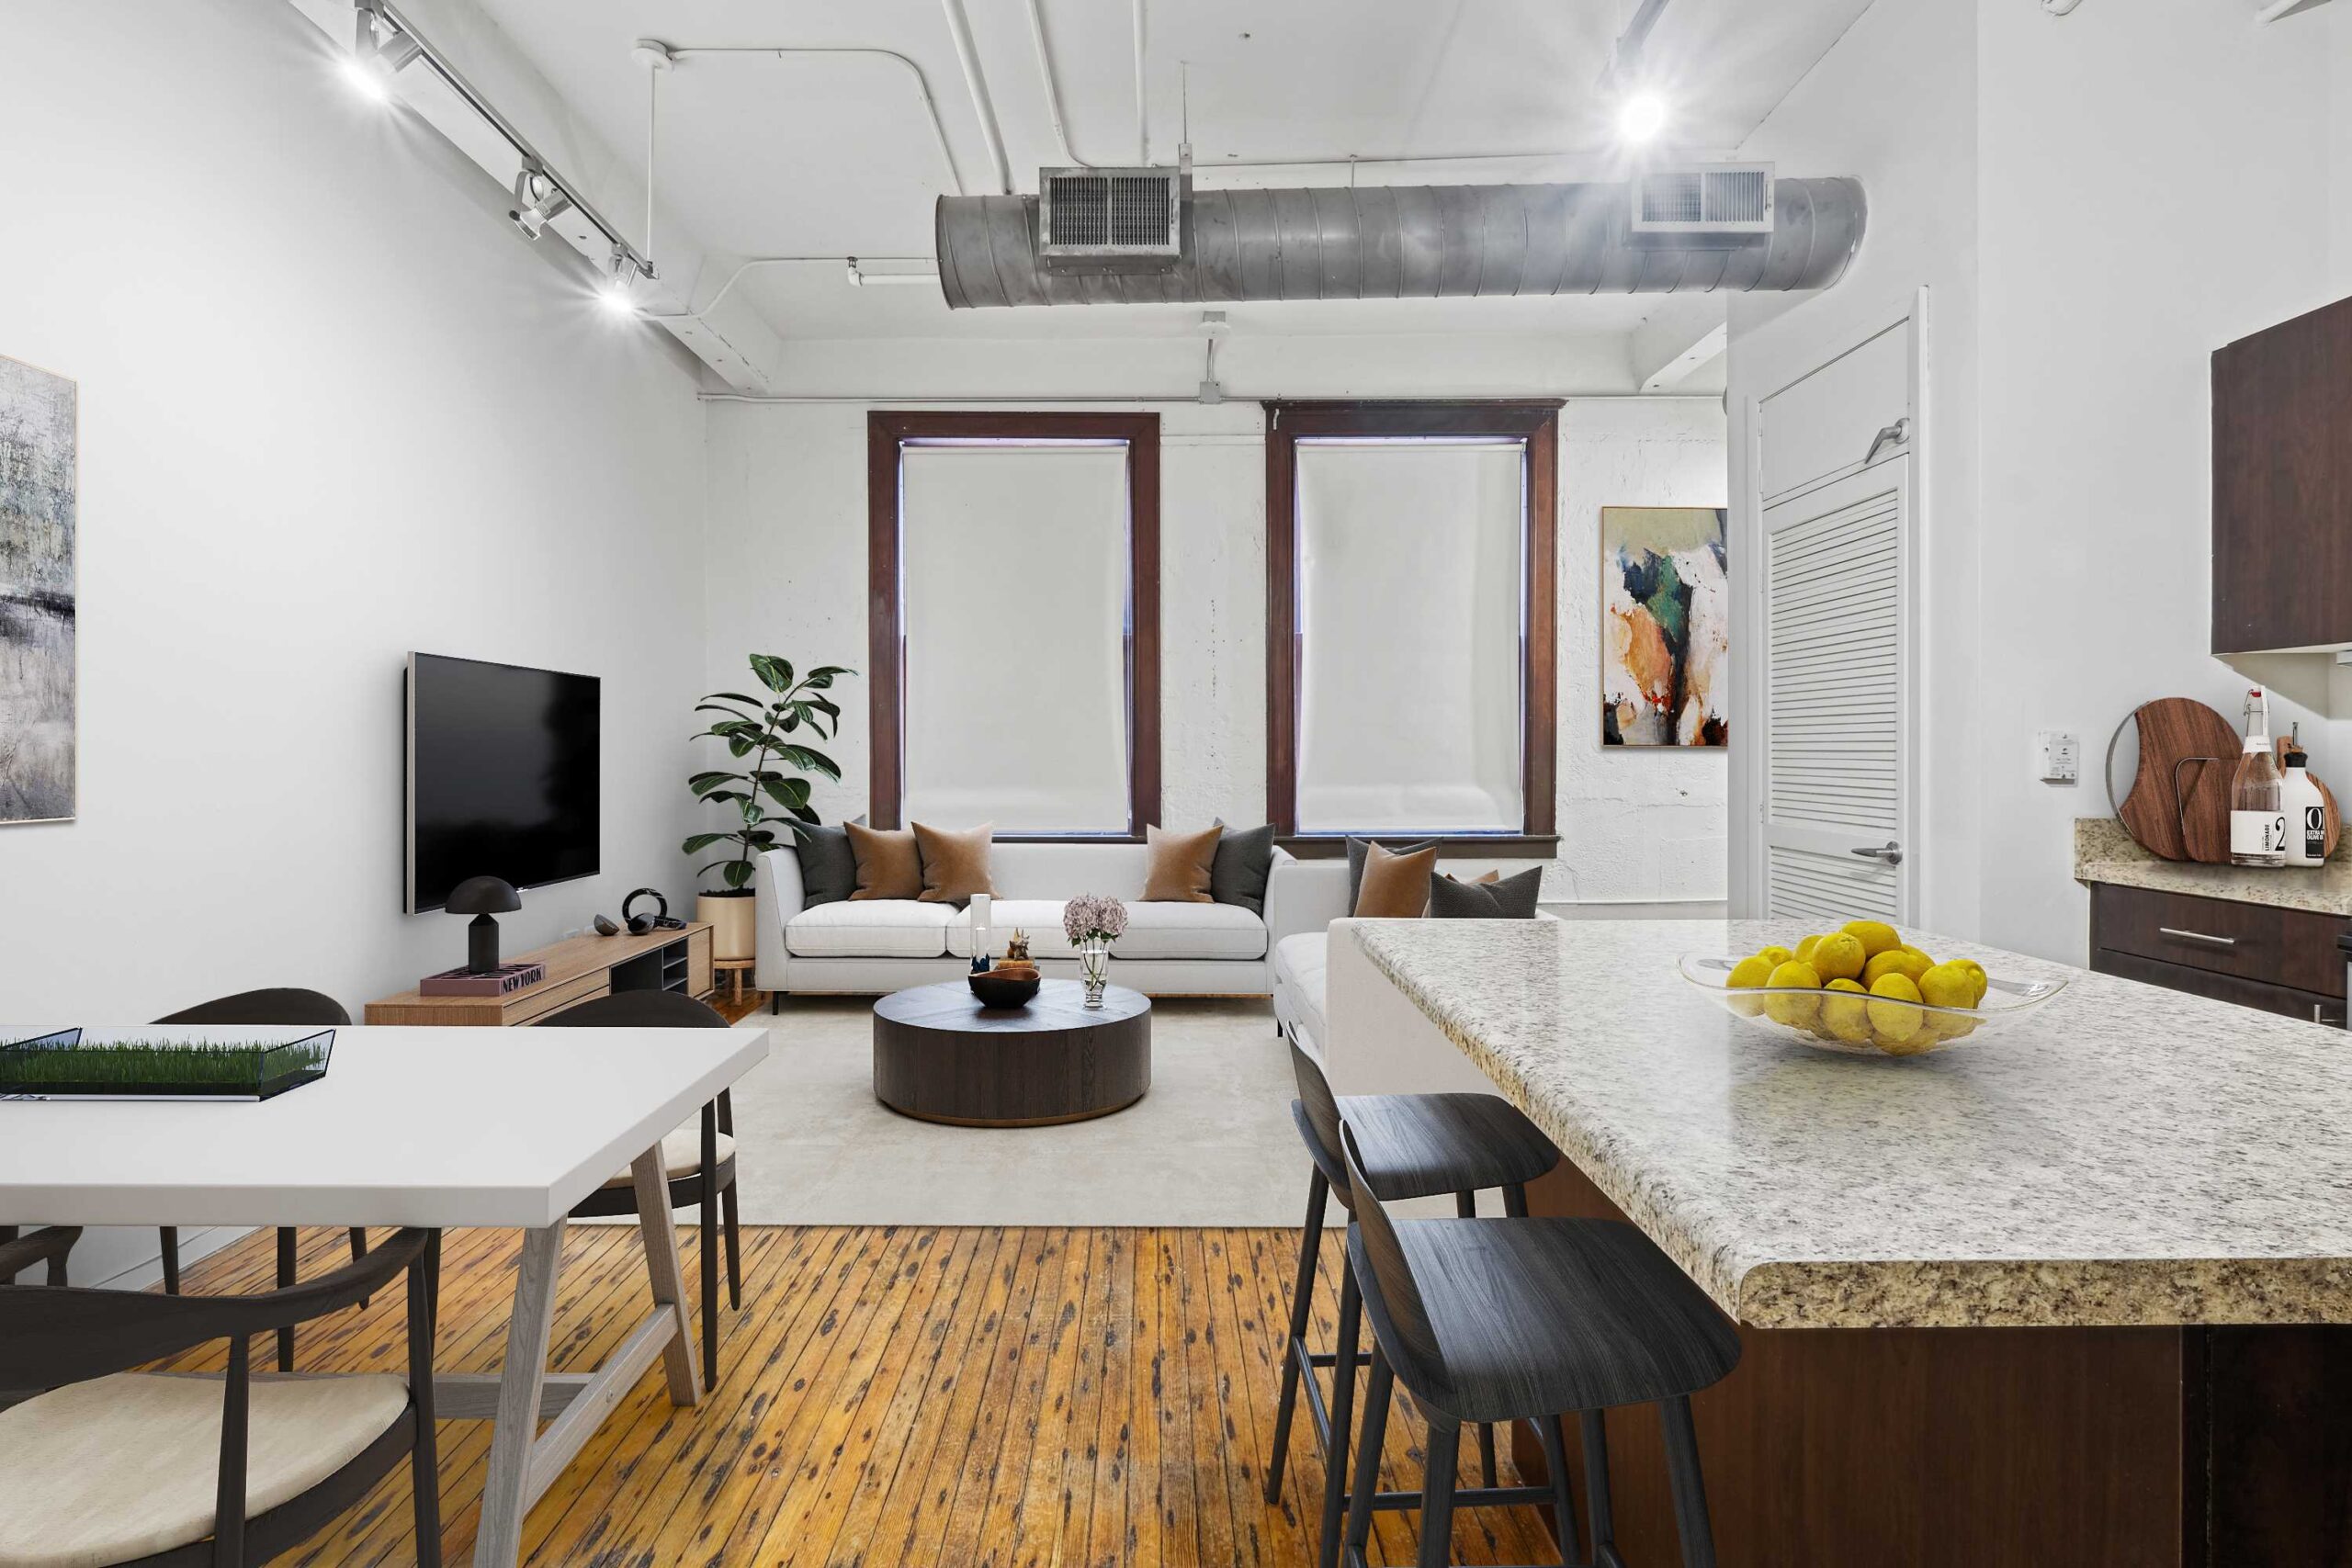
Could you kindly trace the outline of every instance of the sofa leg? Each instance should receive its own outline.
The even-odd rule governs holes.
[[[781,990],[771,992],[770,998],[770,1011],[772,1015],[780,1015],[783,1010],[782,1003],[786,993]]]

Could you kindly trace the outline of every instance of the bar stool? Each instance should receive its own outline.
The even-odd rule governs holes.
[[[1354,1201],[1348,1247],[1375,1341],[1344,1543],[1348,1568],[1363,1563],[1393,1387],[1400,1382],[1427,1420],[1419,1561],[1422,1568],[1449,1563],[1453,1506],[1500,1500],[1455,1491],[1460,1425],[1522,1420],[1537,1423],[1553,1483],[1563,1564],[1571,1564],[1577,1530],[1566,1477],[1563,1413],[1580,1414],[1591,1522],[1590,1562],[1623,1567],[1612,1535],[1604,1410],[1647,1403],[1658,1405],[1684,1568],[1713,1568],[1715,1559],[1689,1395],[1727,1376],[1740,1358],[1738,1337],[1702,1292],[1630,1224],[1568,1218],[1390,1221],[1367,1174],[1352,1125],[1340,1137]],[[1339,1355],[1351,1359],[1356,1346],[1344,1327]]]
[[[1317,1063],[1292,1040],[1290,1048],[1299,1096],[1292,1104],[1293,1117],[1313,1163],[1265,1494],[1268,1503],[1279,1502],[1287,1446],[1303,1375],[1310,1421],[1328,1464],[1317,1568],[1336,1563],[1342,1513],[1350,1499],[1343,1484],[1355,1386],[1354,1368],[1371,1363],[1368,1353],[1358,1353],[1358,1280],[1343,1261],[1340,1313],[1346,1354],[1314,1352],[1306,1341],[1328,1193],[1352,1211],[1354,1195],[1339,1148],[1343,1117],[1369,1154],[1370,1190],[1391,1201],[1453,1192],[1460,1215],[1474,1214],[1476,1191],[1499,1187],[1509,1213],[1526,1213],[1525,1183],[1551,1171],[1562,1156],[1552,1142],[1509,1102],[1494,1095],[1448,1094],[1335,1097]],[[1497,1488],[1493,1429],[1478,1428],[1484,1491],[1497,1493],[1489,1501],[1551,1501],[1548,1488]],[[1384,1494],[1378,1506],[1416,1506],[1419,1494]],[[1328,1408],[1314,1371],[1330,1368],[1334,1390]]]

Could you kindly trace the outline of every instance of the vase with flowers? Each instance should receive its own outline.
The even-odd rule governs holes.
[[[1129,918],[1123,903],[1115,897],[1085,893],[1067,902],[1062,915],[1065,933],[1076,953],[1085,993],[1084,1007],[1095,1010],[1103,1008],[1111,945],[1125,931]]]

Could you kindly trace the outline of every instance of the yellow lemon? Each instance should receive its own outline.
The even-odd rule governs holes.
[[[1951,961],[1965,968],[1975,977],[1975,988],[1974,1004],[1981,1004],[1989,987],[1989,979],[1982,966],[1972,960],[1962,959]]]
[[[1908,976],[1896,974],[1883,976],[1871,986],[1870,993],[1873,999],[1868,1004],[1868,1015],[1874,1035],[1883,1049],[1891,1049],[1885,1042],[1906,1043],[1922,1031],[1927,1017],[1917,1005],[1922,998],[1922,993]]]
[[[1923,950],[1914,945],[1906,943],[1901,946],[1898,951],[1912,954],[1921,961],[1925,966],[1932,967],[1936,961]]]
[[[1932,967],[1918,977],[1915,995],[1933,1006],[1962,1009],[1973,1008],[1978,998],[1977,976],[1961,961],[1952,961]]]
[[[1761,987],[1769,983],[1773,965],[1760,957],[1748,957],[1735,965],[1725,982],[1726,990],[1752,989]],[[1763,998],[1734,998],[1731,1004],[1736,1010],[1744,1016],[1754,1018],[1762,1010]]]
[[[1798,956],[1786,948],[1777,945],[1767,945],[1753,955],[1774,968],[1792,961]]]
[[[1794,949],[1793,956],[1797,961],[1810,963],[1817,946],[1824,938],[1819,934],[1812,934],[1801,939]]]
[[[1867,1010],[1867,993],[1861,985],[1853,979],[1841,977],[1827,981],[1821,1005],[1821,1023],[1836,1040],[1849,1043],[1867,1043],[1871,1037]]]
[[[1910,948],[1896,948],[1869,958],[1861,977],[1866,985],[1871,985],[1887,974],[1899,974],[1916,982],[1933,964],[1928,956]]]
[[[1872,1042],[1883,1053],[1901,1056],[1921,1054],[1932,1049],[1938,1038],[1933,1032],[1923,1029],[1907,1037],[1900,1038],[1881,1033],[1872,1035]]]
[[[1770,995],[1765,1001],[1765,1011],[1773,1021],[1793,1027],[1804,1027],[1812,1024],[1818,1015],[1820,998],[1813,995]],[[1820,987],[1821,980],[1816,971],[1804,964],[1790,960],[1776,966],[1770,978],[1770,986],[1776,990],[1815,991]]]
[[[1849,922],[1842,928],[1844,933],[1857,938],[1864,948],[1866,958],[1902,945],[1900,935],[1893,926],[1879,921],[1858,920]]]
[[[1841,932],[1824,936],[1815,946],[1810,961],[1812,965],[1825,979],[1835,978],[1855,979],[1862,975],[1867,958],[1861,942],[1852,935]]]

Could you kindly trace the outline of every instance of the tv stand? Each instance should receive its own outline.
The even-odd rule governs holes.
[[[682,930],[657,931],[641,935],[581,936],[509,957],[509,962],[543,964],[547,976],[536,985],[498,997],[424,997],[413,989],[367,1003],[363,1021],[369,1025],[525,1026],[582,1001],[624,990],[670,990],[706,1000],[714,993],[713,926],[691,922]]]

